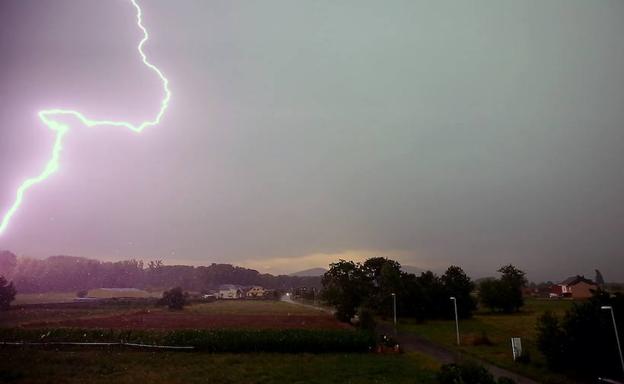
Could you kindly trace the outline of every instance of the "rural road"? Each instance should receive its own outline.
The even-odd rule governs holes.
[[[378,333],[393,336],[399,343],[404,350],[421,352],[432,357],[442,363],[446,364],[464,360],[471,360],[476,361],[488,369],[496,378],[503,377],[508,377],[514,380],[518,384],[539,384],[538,382],[521,375],[493,365],[478,359],[467,356],[459,352],[451,351],[439,345],[413,334],[403,333],[395,334],[394,327],[389,324],[380,324],[377,328]]]

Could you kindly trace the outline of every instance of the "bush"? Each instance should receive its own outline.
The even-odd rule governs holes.
[[[169,309],[177,310],[181,310],[187,304],[187,300],[188,294],[182,291],[182,287],[176,287],[164,292],[162,298],[158,301],[158,305],[167,305]]]
[[[496,381],[493,376],[485,367],[473,362],[465,362],[460,364],[446,364],[441,367],[437,377],[440,384],[514,384],[515,382],[511,379],[503,376]]]
[[[598,290],[587,302],[575,303],[572,308],[568,310],[563,318],[559,318],[550,313],[546,313],[538,319],[537,328],[537,344],[539,349],[545,357],[548,365],[551,369],[586,379],[598,376],[615,376],[621,374],[619,358],[615,339],[613,322],[609,311],[600,309],[604,306],[611,306],[616,314],[624,313],[624,295],[616,294],[612,296],[604,291]],[[624,317],[616,316],[617,325],[618,329],[624,329]]]
[[[528,364],[531,362],[531,358],[529,350],[523,350],[521,355],[516,358],[516,362],[523,364]]]
[[[16,290],[12,282],[9,283],[4,277],[5,276],[0,276],[0,310],[8,310],[12,301],[15,300]]]

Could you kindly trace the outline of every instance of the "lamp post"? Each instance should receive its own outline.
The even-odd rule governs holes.
[[[397,323],[396,308],[396,294],[394,293],[392,293],[393,305],[393,318],[395,330],[396,330]]]
[[[460,343],[460,336],[459,331],[458,318],[457,301],[455,297],[450,297],[450,300],[452,300],[454,304],[455,317],[456,333],[457,344],[459,347]]]
[[[612,306],[602,306],[601,309],[604,310],[609,310],[611,313],[615,334],[620,360],[622,367],[623,373],[624,371],[624,358],[622,354],[622,351],[619,338],[616,322],[613,309]]]

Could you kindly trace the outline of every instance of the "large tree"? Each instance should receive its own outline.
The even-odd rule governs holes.
[[[373,287],[372,282],[364,271],[361,264],[350,261],[341,260],[337,262],[330,264],[330,269],[323,275],[322,282],[323,287],[322,298],[329,304],[335,307],[336,311],[335,315],[339,320],[347,322],[354,316],[357,310],[369,296]]]
[[[472,295],[475,285],[469,277],[465,273],[461,267],[451,265],[441,277],[441,280],[444,285],[447,295],[457,298],[456,299],[459,317],[466,318],[470,317],[476,308],[476,300]]]
[[[502,274],[501,279],[488,279],[483,281],[479,287],[479,298],[482,304],[494,311],[501,311],[506,313],[517,312],[524,304],[522,290],[527,284],[525,273],[514,266],[510,264],[502,267],[497,271]]]

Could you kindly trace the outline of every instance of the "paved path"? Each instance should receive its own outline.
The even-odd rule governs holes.
[[[290,296],[288,295],[284,295],[281,297],[281,301],[292,304],[310,308],[311,309],[318,310],[333,315],[335,311],[331,309],[317,306],[309,304],[305,304],[297,301],[292,300]]]
[[[411,351],[417,351],[430,356],[442,363],[446,364],[464,360],[471,360],[476,361],[488,369],[496,378],[501,377],[508,377],[516,381],[517,384],[539,384],[538,382],[518,374],[496,366],[475,358],[471,356],[467,356],[457,351],[452,351],[419,336],[409,333],[400,333],[396,336],[393,326],[389,324],[380,324],[377,329],[378,333],[393,336],[399,343],[404,350]]]

